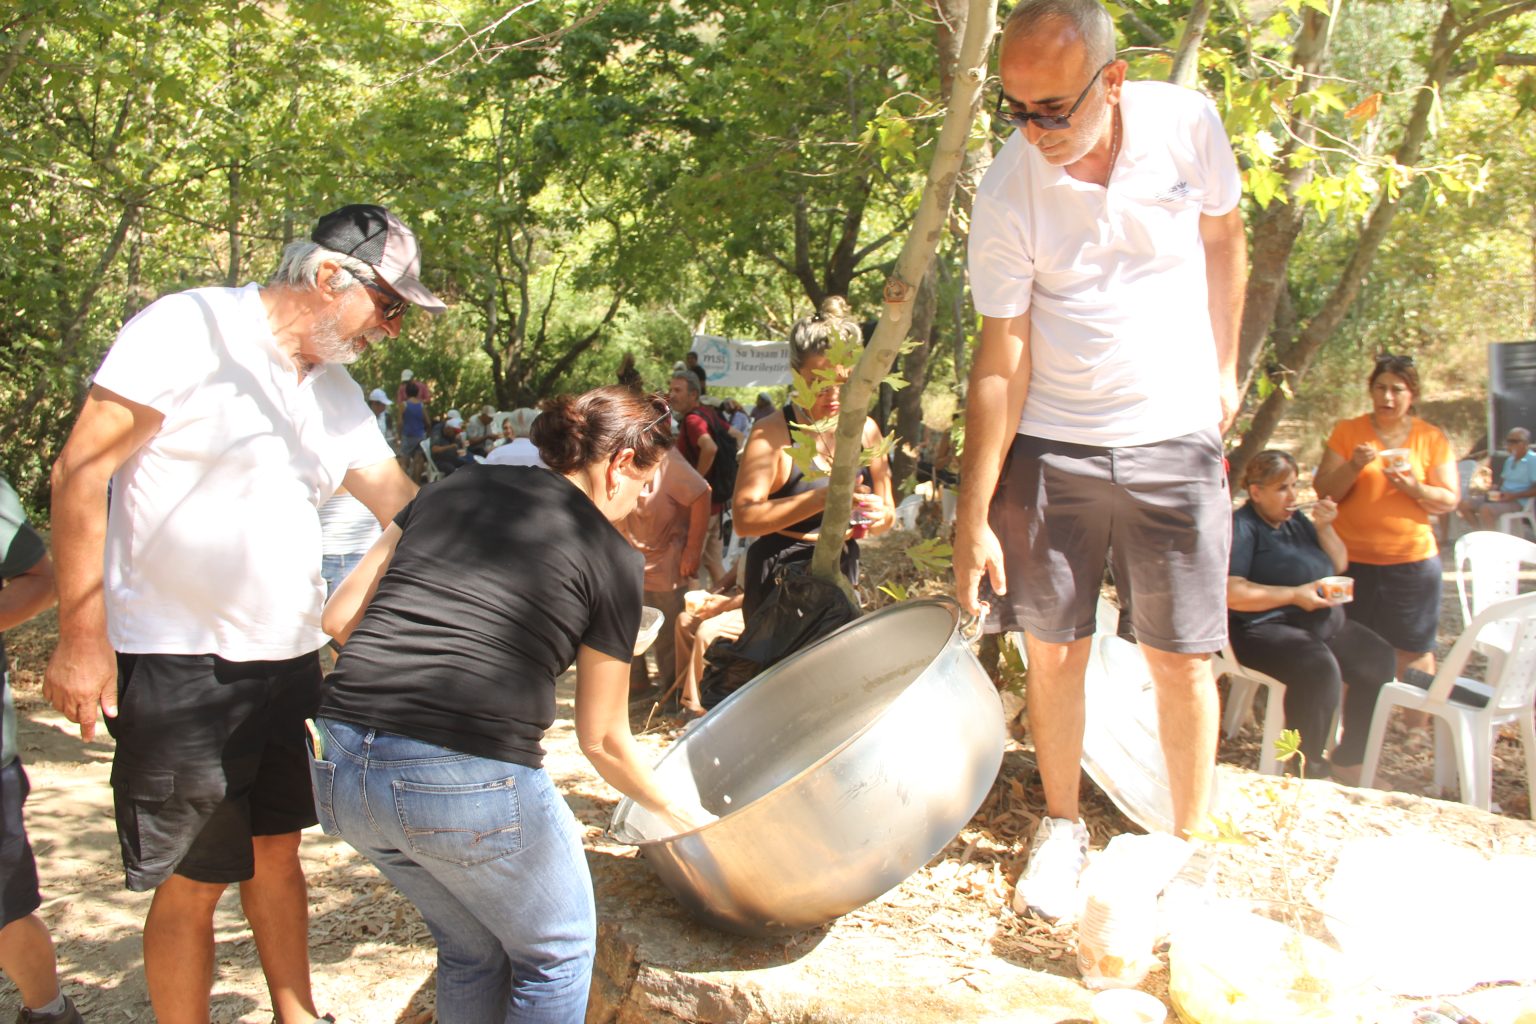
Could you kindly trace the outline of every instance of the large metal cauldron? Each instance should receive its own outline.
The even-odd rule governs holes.
[[[862,905],[896,885],[942,850],[979,808],[1000,768],[1004,733],[997,691],[959,633],[959,607],[946,598],[910,601],[861,618],[760,675],[715,708],[669,750],[656,769],[664,788],[681,794],[693,791],[720,820],[688,833],[672,835],[651,814],[626,798],[616,810],[611,829],[620,840],[636,843],[667,886],[692,913],[720,929],[762,936],[822,924]]]

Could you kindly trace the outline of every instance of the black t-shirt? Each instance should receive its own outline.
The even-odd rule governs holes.
[[[1257,584],[1275,586],[1295,586],[1335,574],[1332,559],[1320,546],[1314,525],[1303,515],[1297,514],[1277,527],[1272,527],[1260,517],[1249,503],[1234,512],[1229,574]],[[1235,624],[1252,624],[1280,620],[1315,630],[1324,627],[1337,609],[1323,609],[1307,612],[1294,604],[1260,612],[1228,612]]]
[[[638,632],[642,601],[643,560],[583,492],[562,476],[541,468],[473,464],[424,489],[394,520],[403,532],[387,572],[327,682],[319,714],[476,755],[540,768],[543,736],[556,717],[555,679],[574,661],[579,645],[628,661]]]

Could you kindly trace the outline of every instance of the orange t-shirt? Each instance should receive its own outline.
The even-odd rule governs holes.
[[[1416,501],[1393,486],[1384,474],[1381,460],[1374,460],[1362,470],[1340,504],[1334,527],[1344,543],[1351,561],[1375,565],[1396,565],[1421,561],[1439,553],[1427,511]],[[1440,429],[1414,416],[1406,447],[1414,476],[1424,481],[1432,469],[1456,461],[1448,440]],[[1326,447],[1347,461],[1357,444],[1368,443],[1384,448],[1372,424],[1370,414],[1337,422]]]

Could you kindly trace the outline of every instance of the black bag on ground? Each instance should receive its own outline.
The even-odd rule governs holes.
[[[712,708],[764,670],[812,644],[861,615],[860,610],[835,583],[810,576],[807,562],[787,565],[780,579],[736,640],[718,639],[705,652],[705,665],[700,681],[700,702],[707,710]]]
[[[738,457],[736,440],[730,433],[730,428],[718,410],[702,404],[695,410],[703,420],[716,447],[716,453],[708,473],[703,475],[711,487],[711,503],[723,504],[731,501],[738,471]]]

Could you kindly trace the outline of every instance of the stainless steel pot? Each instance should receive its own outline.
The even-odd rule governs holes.
[[[707,923],[735,933],[767,935],[820,925],[854,909],[894,887],[942,850],[979,808],[1000,768],[1004,736],[999,697],[959,631],[959,607],[949,599],[924,599],[896,605],[859,619],[761,674],[723,702],[674,744],[655,769],[664,788],[679,793],[697,792],[702,804],[721,819],[691,832],[671,835],[653,815],[626,798],[615,811],[611,829],[620,840],[635,843],[682,904]]]

